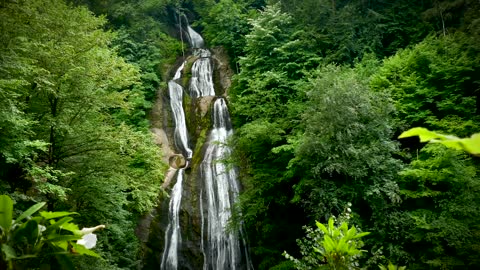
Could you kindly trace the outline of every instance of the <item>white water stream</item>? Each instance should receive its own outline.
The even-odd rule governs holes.
[[[184,169],[179,169],[177,173],[177,178],[176,183],[173,188],[171,195],[171,199],[169,205],[169,218],[170,222],[166,230],[165,239],[165,247],[164,252],[162,258],[161,265],[160,269],[164,270],[177,269],[178,267],[178,246],[181,242],[180,226],[179,217],[179,212],[181,204],[182,192],[182,187],[184,175]]]
[[[209,144],[202,162],[201,167],[204,180],[204,186],[206,197],[206,208],[207,212],[206,223],[202,225],[202,233],[206,236],[206,240],[203,244],[203,251],[205,255],[204,269],[239,269],[242,265],[242,258],[241,245],[238,233],[232,232],[226,230],[228,222],[231,216],[231,208],[236,201],[238,196],[239,188],[235,169],[226,167],[225,160],[230,154],[231,150],[226,144],[229,137],[233,132],[231,128],[230,119],[225,100],[219,97],[214,103],[213,114],[214,125],[209,138]]]

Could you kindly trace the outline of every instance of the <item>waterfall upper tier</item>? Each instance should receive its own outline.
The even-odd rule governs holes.
[[[168,87],[170,99],[170,104],[175,124],[174,138],[177,149],[181,150],[185,156],[187,160],[192,158],[193,153],[188,144],[188,136],[186,124],[185,115],[183,108],[183,87],[174,81],[172,80],[168,82]],[[177,70],[173,79],[179,79],[184,66],[184,62]]]
[[[189,26],[188,25],[187,30],[189,37],[190,44],[192,47],[193,48],[203,48],[204,46],[204,41],[202,37],[195,31]]]
[[[212,61],[210,57],[201,57],[194,62],[191,72],[192,74],[190,85],[190,92],[192,97],[211,96],[215,95],[213,80],[213,74]]]

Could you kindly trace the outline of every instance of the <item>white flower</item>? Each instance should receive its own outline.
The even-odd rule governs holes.
[[[85,246],[88,249],[90,249],[96,246],[97,238],[97,236],[92,233],[96,230],[105,228],[105,225],[98,225],[98,226],[90,228],[84,228],[79,232],[84,235],[83,236],[80,240],[77,241],[77,244]]]
[[[85,235],[81,239],[77,241],[77,244],[85,246],[88,249],[90,249],[96,246],[97,238],[96,234],[90,233]]]

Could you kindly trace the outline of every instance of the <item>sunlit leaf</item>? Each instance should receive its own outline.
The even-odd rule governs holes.
[[[57,218],[66,216],[70,215],[79,214],[75,212],[47,212],[43,211],[39,213],[41,216],[48,220],[49,219]]]
[[[416,127],[408,130],[402,133],[398,138],[405,138],[409,137],[418,136],[419,137],[421,142],[427,142],[434,139],[446,139],[448,138],[444,135],[439,134],[428,130],[428,129],[420,127]]]

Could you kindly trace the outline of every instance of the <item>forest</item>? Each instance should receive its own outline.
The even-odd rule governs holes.
[[[254,269],[480,269],[480,58],[480,2],[476,0],[51,0],[2,0],[0,4],[0,236],[1,253],[0,269],[144,269],[145,248],[138,237],[138,222],[156,207],[160,199],[169,196],[162,186],[168,166],[150,131],[151,112],[159,90],[166,88],[170,74],[189,48],[178,30],[178,18],[183,15],[204,38],[208,48],[223,48],[228,54],[233,76],[228,98],[234,133],[228,143],[234,151],[228,163],[238,167],[242,190],[230,226],[244,226]],[[106,227],[97,231],[98,241],[94,249],[88,250],[77,244],[79,228],[100,226]]]

